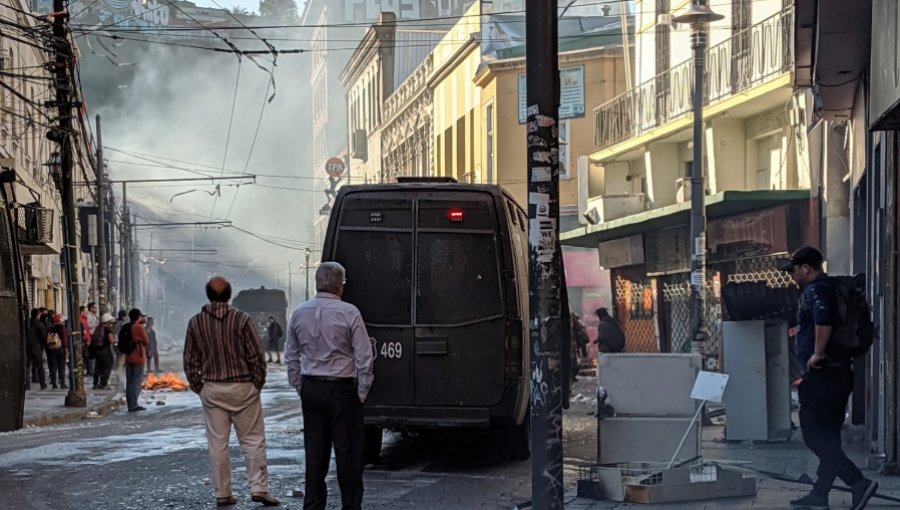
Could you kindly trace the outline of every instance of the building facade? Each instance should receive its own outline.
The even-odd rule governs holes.
[[[708,267],[704,311],[709,340],[706,344],[708,368],[720,368],[721,321],[730,317],[725,298],[763,285],[764,289],[754,300],[779,304],[791,282],[776,270],[777,260],[803,244],[818,244],[820,225],[809,138],[806,133],[810,95],[793,89],[795,12],[790,2],[739,0],[713,9],[726,18],[710,25],[704,91],[704,155],[699,165],[705,176],[708,225],[706,240]],[[626,331],[628,351],[689,351],[689,234],[690,176],[693,167],[691,97],[693,75],[689,27],[671,21],[684,2],[645,1],[635,3],[634,67],[629,74],[634,84],[622,94],[598,106],[594,112],[594,149],[590,158],[592,178],[586,214],[591,224],[563,234],[564,245],[600,248],[601,265],[611,270],[615,313]],[[790,310],[774,306],[758,313],[790,320]]]

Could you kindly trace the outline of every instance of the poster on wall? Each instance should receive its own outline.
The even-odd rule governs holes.
[[[560,95],[559,120],[585,117],[584,70],[584,65],[571,67],[560,68]],[[524,124],[527,118],[526,114],[527,94],[527,82],[526,73],[519,73],[518,78],[518,124]]]

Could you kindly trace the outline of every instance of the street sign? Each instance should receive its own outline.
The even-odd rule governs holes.
[[[331,157],[326,163],[325,169],[327,174],[332,177],[336,178],[340,178],[342,176],[346,169],[344,161],[340,158],[336,157]]]

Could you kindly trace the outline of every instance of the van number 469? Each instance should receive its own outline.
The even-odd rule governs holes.
[[[399,342],[386,342],[382,344],[380,350],[380,355],[385,358],[392,359],[400,359],[402,356],[402,344]]]

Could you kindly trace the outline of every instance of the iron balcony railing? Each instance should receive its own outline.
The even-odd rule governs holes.
[[[793,43],[794,8],[788,7],[777,14],[736,33],[728,39],[708,49],[704,82],[704,104],[709,105],[767,82],[791,70],[794,64]],[[692,108],[693,64],[689,59],[609,101],[595,109],[595,148],[601,150],[643,134],[690,113]]]

